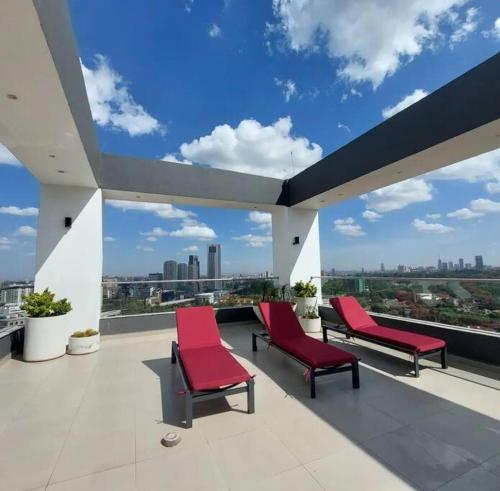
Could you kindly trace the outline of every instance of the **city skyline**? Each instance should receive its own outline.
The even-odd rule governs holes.
[[[188,13],[180,1],[160,6],[154,16],[139,3],[124,10],[120,27],[114,21],[120,2],[69,1],[100,148],[107,152],[175,161],[188,165],[201,165],[279,177],[290,177],[498,52],[500,37],[498,13],[493,2],[451,0],[448,6],[431,11],[421,5],[418,17],[408,25],[408,16],[400,20],[417,51],[410,54],[397,50],[399,32],[387,33],[383,9],[360,11],[359,18],[373,26],[373,42],[366,36],[347,36],[342,45],[317,42],[304,29],[304,18],[291,19],[265,1],[249,10],[244,1],[209,5],[196,2]],[[500,264],[500,150],[320,209],[321,261],[324,269],[376,269],[389,258],[392,264],[433,264],[438,251],[450,258],[483,254],[491,265]],[[224,249],[223,269],[229,273],[248,273],[272,270],[271,218],[268,211],[207,208],[171,203],[108,202],[104,206],[104,273],[110,275],[148,274],[168,257],[178,260],[185,254],[200,254],[201,269],[206,270],[206,258],[199,252],[208,242],[219,242]],[[40,186],[0,143],[0,278],[5,279],[33,278]],[[338,6],[334,16],[325,5],[326,33],[341,33],[349,12],[348,5]],[[134,26],[139,21],[155,32],[163,32],[165,24],[173,27],[161,38],[137,43]],[[423,17],[435,27],[428,37],[417,36]],[[158,50],[158,42],[168,61],[161,63],[150,55]],[[314,27],[324,25],[317,12],[309,12]],[[205,74],[203,84],[198,83],[200,70]],[[176,66],[177,74],[172,76],[172,63]],[[114,40],[121,35],[120,47]]]

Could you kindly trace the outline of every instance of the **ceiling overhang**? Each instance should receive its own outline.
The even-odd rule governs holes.
[[[287,205],[283,190],[285,181],[278,179],[206,167],[195,166],[157,160],[152,160],[115,155],[101,154],[102,166],[100,184],[107,199],[114,199],[172,203],[205,206],[239,208],[270,209],[277,205]]]
[[[0,141],[26,166],[39,181],[44,183],[96,187],[99,173],[99,152],[68,10],[64,0],[1,0],[0,9]]]

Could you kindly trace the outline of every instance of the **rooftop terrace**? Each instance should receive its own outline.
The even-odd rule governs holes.
[[[353,391],[349,373],[318,379],[317,399],[310,399],[302,368],[276,350],[261,347],[256,354],[251,351],[251,331],[261,331],[257,323],[236,323],[221,326],[224,342],[249,371],[256,374],[256,414],[246,414],[245,394],[205,402],[196,406],[193,429],[183,429],[183,407],[178,370],[170,364],[170,343],[175,337],[175,330],[104,336],[100,352],[81,357],[65,357],[41,364],[31,364],[12,359],[0,366],[0,476],[0,489],[98,490],[103,489],[290,489],[500,489],[500,370],[450,356],[450,368],[443,372],[437,363],[426,361],[419,380],[409,373],[411,366],[403,355],[382,356],[380,347],[339,337],[331,341],[361,356],[361,390]],[[169,431],[178,431],[183,439],[173,448],[162,447],[161,438]]]

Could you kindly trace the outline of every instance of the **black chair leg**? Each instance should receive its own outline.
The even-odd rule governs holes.
[[[447,369],[448,368],[447,357],[447,347],[444,347],[441,351],[441,364],[443,369]]]
[[[414,367],[415,377],[419,378],[419,359],[418,354],[415,353],[414,356]]]
[[[175,341],[172,342],[171,357],[171,363],[174,364],[175,364],[177,360],[175,352]]]
[[[359,365],[358,361],[356,361],[351,364],[352,366],[352,380],[353,388],[355,389],[359,389],[360,387],[359,367]]]
[[[310,394],[311,398],[315,398],[316,396],[315,376],[315,370],[312,368],[311,367],[310,374]]]
[[[193,416],[193,402],[191,394],[189,391],[186,391],[185,396],[185,404],[186,424],[186,428],[192,428]]]
[[[257,342],[256,344],[257,337],[254,332],[253,334],[252,332],[252,351],[255,352],[257,351]]]
[[[250,379],[247,383],[247,410],[248,414],[253,414],[255,411],[255,405],[254,386],[255,384],[253,379]]]
[[[327,328],[324,326],[322,326],[323,340],[324,343],[328,343],[328,341]]]

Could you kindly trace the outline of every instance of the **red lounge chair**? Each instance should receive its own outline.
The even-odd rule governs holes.
[[[260,338],[268,344],[275,347],[309,369],[310,377],[310,397],[315,398],[315,377],[352,370],[352,381],[354,389],[360,388],[358,359],[352,354],[330,345],[326,345],[320,341],[306,335],[303,330],[289,302],[274,302],[272,303],[260,303],[259,306],[268,334],[252,334],[252,351],[257,351],[256,339]]]
[[[440,339],[382,326],[378,325],[366,312],[355,297],[350,296],[331,298],[329,302],[344,322],[348,330],[345,336],[359,338],[384,346],[413,355],[414,361],[415,376],[419,377],[419,358],[427,357],[440,352],[442,368],[447,368],[447,350],[445,341]],[[327,330],[332,328],[323,325],[323,339],[327,343]]]
[[[240,393],[247,392],[248,413],[254,413],[254,382],[253,378],[222,344],[213,309],[207,306],[198,307],[178,308],[176,312],[178,343],[172,341],[172,351],[171,362],[176,363],[179,359],[179,368],[184,387],[186,410],[186,425],[189,429],[192,425],[193,403]],[[235,387],[245,382],[246,387]]]

